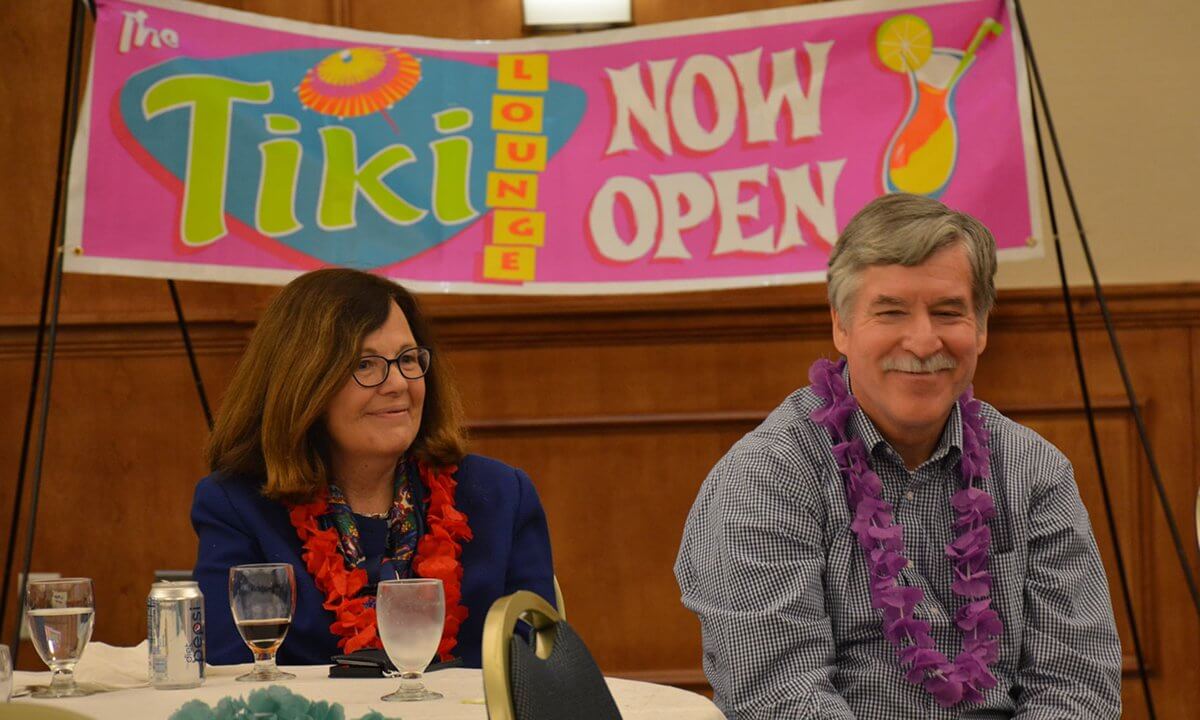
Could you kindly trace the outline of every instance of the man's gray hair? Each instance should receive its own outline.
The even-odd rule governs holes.
[[[870,266],[899,264],[905,266],[919,266],[939,250],[959,242],[966,248],[972,276],[973,307],[978,323],[982,326],[995,301],[996,246],[992,234],[982,223],[970,216],[950,209],[937,200],[910,194],[888,194],[874,200],[856,214],[841,234],[829,259],[828,296],[830,304],[842,318],[848,318],[862,271]]]

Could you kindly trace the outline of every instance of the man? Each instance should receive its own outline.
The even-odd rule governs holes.
[[[1041,437],[970,397],[969,388],[987,339],[987,317],[995,297],[996,250],[992,235],[980,223],[929,198],[896,194],[877,199],[853,217],[830,257],[828,280],[834,343],[847,362],[818,361],[809,375],[814,384],[794,392],[756,429],[741,439],[709,473],[690,512],[675,569],[684,602],[701,620],[705,670],[718,704],[729,718],[1114,718],[1120,715],[1120,648],[1102,564],[1067,458]]]

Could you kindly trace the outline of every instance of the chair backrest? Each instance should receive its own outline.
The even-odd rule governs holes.
[[[553,575],[553,581],[555,596],[555,606],[560,620],[566,620],[567,616],[565,605],[565,600],[563,596],[562,590],[556,575]],[[1198,495],[1198,518],[1200,518],[1200,495]]]
[[[532,592],[521,591],[496,600],[486,617],[483,635],[483,674],[488,715],[491,720],[618,720],[621,716],[600,670],[581,639],[544,599]],[[529,642],[514,634],[518,620],[525,620],[531,628]]]

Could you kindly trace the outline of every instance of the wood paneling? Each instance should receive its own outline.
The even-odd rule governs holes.
[[[534,298],[430,297],[427,301],[466,397],[475,448],[529,470],[549,512],[556,562],[572,617],[607,672],[703,688],[697,621],[680,605],[671,569],[686,513],[706,472],[727,448],[799,384],[812,358],[833,353],[823,286],[625,298]],[[190,568],[196,548],[187,517],[193,485],[203,472],[204,425],[163,281],[67,275],[33,568],[97,578],[97,640],[128,645],[144,637],[143,599],[155,568]],[[67,11],[49,12],[37,3],[0,3],[0,18],[11,37],[1,48],[0,94],[12,105],[0,118],[0,154],[14,173],[1,180],[0,217],[8,231],[0,253],[0,519],[10,517],[50,215]],[[1200,705],[1200,635],[1094,301],[1085,296],[1077,301],[1107,477],[1160,718],[1186,718]],[[1110,576],[1122,634],[1128,635],[1097,478],[1059,297],[1053,290],[1003,291],[977,378],[978,394],[1047,437],[1072,458]],[[1200,286],[1147,286],[1112,289],[1112,307],[1165,483],[1193,568],[1198,565],[1193,524],[1200,436]],[[227,0],[223,5],[312,21],[448,37],[513,37],[521,32],[517,0],[456,1],[419,6],[382,0]],[[217,405],[251,328],[274,289],[181,281],[180,288],[210,395]],[[777,6],[773,2],[639,0],[633,9],[639,23]],[[1126,677],[1127,717],[1145,717],[1139,690]]]

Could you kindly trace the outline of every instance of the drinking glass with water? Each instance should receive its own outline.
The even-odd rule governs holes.
[[[33,697],[44,698],[77,697],[92,694],[76,685],[73,671],[92,635],[94,616],[94,594],[92,580],[87,578],[62,579],[28,582],[25,609],[33,647],[52,672],[51,685],[37,689],[32,693]]]
[[[376,612],[379,633],[388,657],[400,673],[401,685],[396,691],[381,698],[386,701],[416,701],[440,699],[442,694],[427,690],[420,681],[422,674],[436,653],[443,633],[445,613],[444,589],[441,580],[420,578],[384,581],[377,585]]]

